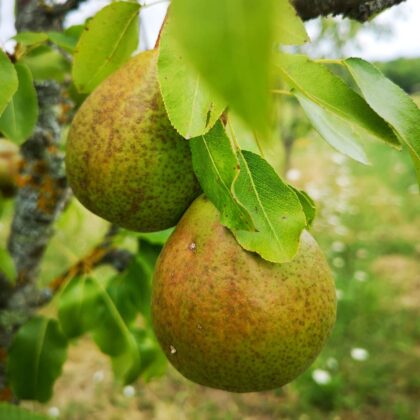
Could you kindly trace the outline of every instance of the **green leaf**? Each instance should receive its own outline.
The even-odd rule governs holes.
[[[48,36],[51,41],[58,46],[71,53],[73,52],[76,47],[78,41],[84,29],[84,25],[75,25],[68,28],[63,32],[48,32]]]
[[[32,74],[27,66],[22,63],[16,63],[15,67],[19,82],[19,86],[0,118],[0,131],[9,139],[17,143],[21,143],[27,139],[32,133],[36,125],[38,117],[38,107],[37,94],[33,84]]]
[[[139,250],[137,256],[137,257],[142,263],[144,268],[151,278],[153,276],[154,268],[158,257],[162,249],[163,244],[159,244],[151,242],[146,239],[140,239],[138,245]]]
[[[383,118],[393,129],[401,141],[408,147],[416,168],[419,184],[420,182],[420,110],[410,97],[398,86],[388,79],[373,65],[359,58],[351,58],[344,61],[367,102],[373,110]]]
[[[235,151],[221,123],[217,123],[209,134],[190,140],[194,170],[205,193],[221,213],[221,222],[231,230],[242,247],[250,251],[256,252],[268,261],[280,263],[291,260],[297,251],[301,232],[306,225],[306,218],[299,200],[294,191],[282,181],[271,166],[262,158],[251,152],[245,151]]]
[[[278,0],[267,0],[260,2],[245,0],[177,0],[171,5],[173,32],[184,52],[185,56],[194,66],[203,78],[249,126],[259,132],[264,133],[268,130],[271,104],[271,96],[269,92],[271,85],[273,49],[273,44],[277,37]]]
[[[99,298],[100,294],[95,282],[91,278],[84,276],[79,276],[70,280],[60,295],[58,307],[58,317],[63,331],[68,338],[75,338],[91,330],[97,325],[99,318],[100,300]]]
[[[61,330],[58,321],[39,316],[36,316],[20,328],[15,336],[9,351],[8,364],[8,377],[13,391],[16,396],[21,399],[29,399],[44,402],[48,401],[52,394],[53,385],[55,381],[61,373],[62,367],[67,356],[67,341]]]
[[[34,79],[39,81],[46,80],[55,80],[58,82],[63,82],[66,74],[69,72],[69,64],[62,55],[55,50],[48,46],[43,45],[36,48],[27,54],[25,56],[21,61],[27,65],[31,71]]]
[[[47,41],[48,40],[48,36],[46,33],[42,32],[21,32],[16,35],[13,38],[15,41],[24,46],[31,46],[35,45],[40,44]]]
[[[0,403],[0,419],[9,420],[49,420],[46,416],[36,413],[27,410],[23,408],[12,404]]]
[[[152,329],[136,329],[131,331],[135,337],[141,355],[142,363],[140,374],[145,382],[153,378],[161,376],[166,372],[167,360],[157,341]]]
[[[400,142],[386,122],[371,109],[364,99],[349,87],[338,77],[333,74],[324,65],[311,61],[307,56],[280,54],[278,62],[278,68],[285,81],[294,89],[295,93],[305,112],[317,131],[336,149],[356,160],[366,163],[367,159],[359,139],[377,138],[399,148]]]
[[[0,92],[0,117],[13,95],[16,91],[18,87],[18,79],[14,65],[10,61],[6,54],[0,49],[0,83],[1,87]]]
[[[0,272],[4,274],[7,278],[9,281],[13,282],[16,278],[17,275],[15,265],[13,259],[10,254],[7,250],[6,248],[0,248]]]
[[[152,244],[157,245],[164,245],[172,233],[174,229],[175,228],[170,228],[165,230],[157,232],[143,233],[135,233],[133,234],[137,237],[143,239]],[[133,232],[130,231],[129,233],[131,237],[133,233]]]
[[[272,165],[276,172],[281,173],[283,169],[283,160],[284,148],[283,144],[279,139],[281,136],[280,130],[281,124],[277,123],[271,127],[270,131],[266,136],[259,135],[254,131],[252,130],[239,119],[236,114],[230,110],[227,114],[228,127],[227,134],[236,145],[242,150],[247,150],[264,157],[270,165]]]
[[[306,219],[307,226],[310,227],[312,224],[315,218],[316,214],[316,207],[315,203],[312,199],[305,191],[299,190],[291,185],[289,183],[289,186],[296,194],[299,199],[303,209]]]
[[[362,145],[365,137],[363,132],[359,130],[347,119],[343,118],[335,113],[330,111],[328,108],[324,108],[306,97],[306,96],[296,92],[295,95],[313,126],[326,141],[337,150],[346,155],[361,163],[368,164],[369,160]]]
[[[221,223],[232,230],[240,229],[249,230],[253,229],[253,222],[247,211],[243,208],[232,194],[231,187],[240,170],[239,162],[230,140],[226,134],[222,125],[219,121],[208,134],[191,140],[190,145],[192,156],[193,168],[202,188],[207,196],[221,212]]]
[[[118,308],[109,293],[96,278],[92,278],[100,296],[101,302],[100,309],[100,320],[93,332],[93,337],[96,343],[102,352],[111,356],[113,363],[115,377],[125,383],[132,381],[133,377],[137,376],[141,368],[141,359],[139,350],[135,339]]]
[[[128,60],[138,44],[138,31],[139,25],[138,18],[140,5],[135,3],[121,2],[115,2],[100,10],[87,24],[85,30],[81,36],[74,53],[74,60],[72,72],[74,83],[80,92],[89,93],[107,77]]]
[[[251,152],[244,151],[237,154],[240,160],[241,170],[233,185],[233,191],[236,198],[249,213],[253,219],[256,230],[252,232],[243,230],[236,231],[235,235],[238,241],[244,249],[256,252],[265,259],[274,263],[283,263],[291,260],[297,252],[302,231],[306,225],[306,218],[299,200],[294,191],[286,184],[280,178],[271,166],[261,157]]]
[[[139,312],[149,315],[150,309],[151,285],[150,270],[144,264],[137,255],[132,262],[124,274],[119,274],[112,279],[108,285],[107,291],[114,304],[118,310],[125,323],[131,323],[136,317]]]
[[[277,20],[277,23],[279,27],[278,32],[277,40],[280,44],[289,45],[300,45],[309,41],[309,38],[302,20],[297,14],[294,8],[290,3],[289,0],[279,0],[278,11],[279,16]]]
[[[173,34],[172,20],[170,18],[166,23],[160,42],[158,65],[158,76],[165,107],[172,124],[179,133],[187,139],[205,134],[215,123],[222,113],[225,107],[225,103],[217,98],[207,86],[203,84],[203,79],[191,65],[186,61],[182,51],[179,47]]]

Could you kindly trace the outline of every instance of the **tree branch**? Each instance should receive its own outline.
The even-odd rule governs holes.
[[[16,18],[16,26],[19,31],[25,30],[27,31],[60,30],[62,26],[65,15],[67,12],[78,7],[78,5],[85,0],[68,0],[61,4],[57,4],[53,5],[49,4],[44,0],[16,0],[16,8],[18,12]]]
[[[33,135],[22,147],[23,165],[19,179],[19,187],[8,247],[14,260],[18,276],[18,284],[25,284],[35,280],[38,267],[46,246],[52,234],[52,225],[64,205],[68,192],[66,186],[66,179],[63,166],[63,157],[59,149],[60,127],[57,121],[56,107],[60,99],[60,88],[56,83],[48,81],[36,84],[38,96],[40,115],[38,123]]]
[[[101,265],[111,265],[119,272],[124,271],[128,266],[133,258],[133,254],[126,250],[116,248],[113,244],[113,240],[119,228],[113,225],[110,228],[103,241],[90,251],[86,256],[71,267],[61,275],[50,282],[49,287],[51,294],[55,293],[69,280],[81,274],[88,273],[93,269]]]
[[[363,22],[367,21],[379,13],[393,6],[401,3],[406,0],[292,0],[293,3],[298,13],[303,20],[307,20],[321,16],[335,15],[340,15]]]

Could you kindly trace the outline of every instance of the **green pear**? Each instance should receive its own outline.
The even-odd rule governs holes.
[[[152,314],[155,333],[169,360],[177,370],[192,381],[206,386],[234,392],[249,392],[267,390],[281,387],[298,376],[312,363],[323,347],[335,322],[336,312],[336,302],[334,281],[323,253],[311,235],[306,230],[302,234],[299,249],[294,259],[288,263],[274,264],[266,261],[256,254],[246,251],[239,245],[230,231],[221,225],[219,212],[208,199],[200,197],[191,206],[184,215],[166,244],[158,260],[154,277],[152,301]]]
[[[85,101],[74,118],[68,136],[66,151],[66,169],[69,182],[76,196],[84,206],[94,213],[111,222],[131,230],[148,232],[162,230],[175,225],[184,212],[201,190],[193,171],[189,146],[187,141],[181,137],[171,125],[165,110],[157,79],[157,51],[153,50],[141,53],[131,59],[120,69],[103,82]]]

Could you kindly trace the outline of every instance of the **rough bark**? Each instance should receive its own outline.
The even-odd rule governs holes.
[[[305,20],[307,20],[321,16],[335,15],[340,15],[363,22],[367,21],[379,13],[393,6],[401,3],[406,0],[292,0],[293,3],[299,15]]]
[[[52,81],[36,83],[40,113],[38,122],[33,134],[22,146],[23,164],[19,179],[19,187],[16,199],[15,211],[8,243],[10,253],[15,263],[17,274],[16,286],[10,286],[6,279],[1,278],[0,285],[2,289],[0,296],[0,400],[14,401],[14,396],[6,384],[5,369],[8,348],[16,330],[30,317],[34,310],[50,299],[50,291],[40,290],[35,285],[40,262],[53,231],[53,224],[64,205],[68,192],[63,165],[63,156],[59,149],[60,129],[56,107],[61,102],[61,90],[59,85]],[[60,30],[66,12],[81,2],[76,0],[70,0],[60,6],[47,6],[43,0],[16,0],[16,26],[18,31],[37,31]]]

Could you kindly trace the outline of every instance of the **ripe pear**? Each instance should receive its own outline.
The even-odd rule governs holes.
[[[231,232],[221,225],[219,212],[208,199],[200,197],[191,206],[184,215],[166,244],[158,260],[154,277],[152,301],[152,311],[154,330],[163,349],[173,366],[188,379],[206,386],[234,392],[252,392],[278,388],[293,380],[311,364],[323,347],[335,322],[336,312],[336,302],[334,282],[324,255],[311,235],[306,230],[302,233],[299,250],[295,258],[288,263],[274,264],[266,261],[256,254],[244,250],[237,242]]]
[[[171,125],[165,110],[157,79],[157,51],[153,50],[140,53],[131,59],[120,69],[103,82],[85,101],[74,118],[68,136],[66,151],[66,168],[69,182],[76,196],[86,208],[105,219],[118,225],[132,230],[145,232],[162,230],[175,225],[184,212],[201,190],[193,171],[189,146],[187,141],[181,137]]]

